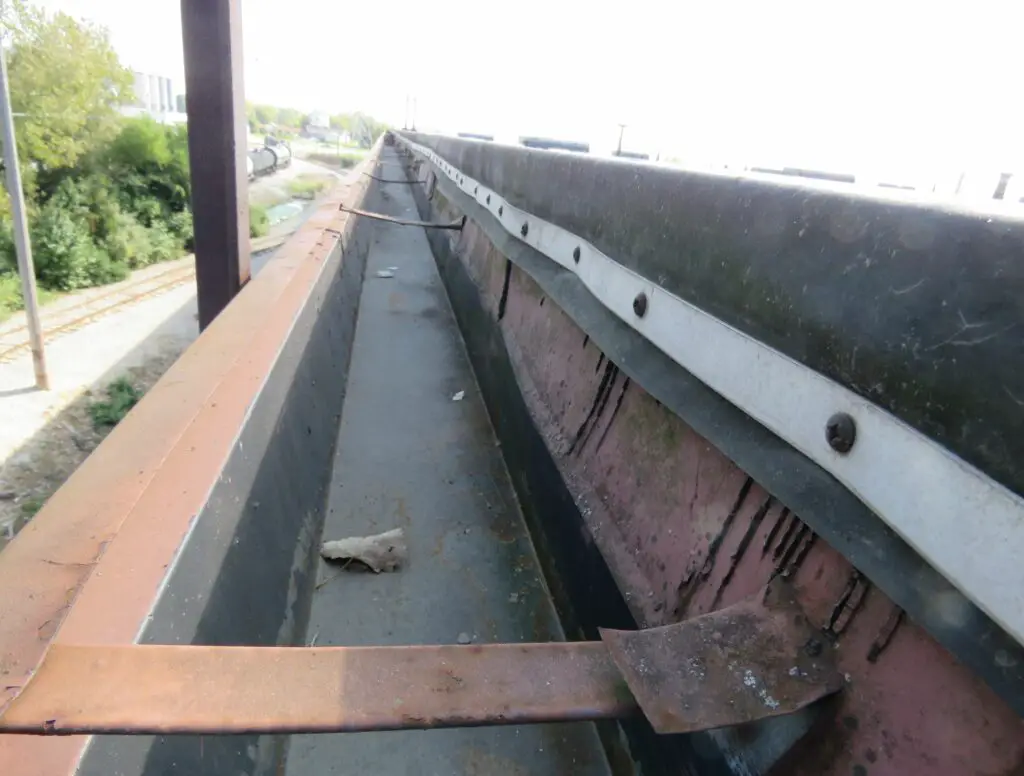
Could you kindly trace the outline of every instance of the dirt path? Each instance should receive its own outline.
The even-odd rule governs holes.
[[[82,393],[56,415],[0,468],[0,550],[26,524],[42,505],[71,475],[114,427],[95,427],[90,412],[91,405],[102,397],[104,385]],[[182,341],[178,344],[169,342],[139,365],[128,368],[122,375],[142,394],[153,386],[180,355],[188,343]]]

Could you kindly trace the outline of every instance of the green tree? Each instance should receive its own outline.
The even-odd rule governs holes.
[[[120,117],[117,108],[133,99],[131,73],[121,66],[105,30],[59,12],[52,15],[17,0],[8,7],[3,23],[11,39],[8,65],[12,107],[19,116],[16,120],[19,150],[24,164],[45,170],[73,166],[92,149],[108,141],[117,134]]]
[[[347,114],[337,114],[330,117],[330,125],[331,129],[350,133],[352,128],[351,116]]]
[[[357,112],[350,117],[351,127],[349,131],[353,139],[363,148],[370,148],[377,139],[388,129],[387,125],[369,116]]]
[[[303,115],[300,111],[290,108],[281,108],[277,114],[277,123],[285,127],[296,128],[300,127],[302,121]]]
[[[254,105],[252,116],[258,125],[264,125],[278,122],[278,109],[272,106],[264,105]]]

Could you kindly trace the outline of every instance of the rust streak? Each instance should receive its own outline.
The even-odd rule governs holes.
[[[704,562],[699,573],[693,573],[689,575],[681,582],[677,602],[675,609],[678,614],[686,614],[693,597],[702,583],[708,578],[714,566],[716,557],[724,538],[728,533],[732,523],[747,498],[754,483],[753,479],[748,476],[745,480],[730,511],[727,515],[718,534],[711,540]]]
[[[788,579],[799,570],[810,551],[813,547],[817,539],[817,535],[808,529],[809,535],[806,540],[800,548],[795,557],[788,567],[782,573],[783,578]]]
[[[796,515],[791,514],[789,523],[781,538],[773,551],[772,555],[773,561],[778,562],[781,557],[788,556],[791,550],[792,545],[800,539],[801,532],[804,527],[802,523]]]
[[[854,568],[849,576],[846,584],[837,601],[834,605],[827,622],[825,626],[825,631],[832,631],[840,616],[847,602],[852,595],[854,590],[860,582],[861,576],[860,572]]]
[[[506,312],[507,306],[512,268],[512,261],[506,258],[502,291],[499,301],[497,318],[499,321],[503,320]]]
[[[712,610],[717,609],[724,591],[730,583],[741,560],[754,536],[759,529],[773,502],[773,498],[769,495],[752,517],[742,538],[736,549],[730,557],[730,564],[717,589],[711,606]]]
[[[782,574],[786,571],[798,548],[810,532],[809,528],[798,520],[793,521],[800,526],[793,535],[792,540],[787,544],[778,561],[774,572],[773,573],[773,578]]]
[[[609,359],[606,363],[605,371],[599,384],[597,392],[586,417],[578,429],[574,438],[567,452],[569,456],[586,442],[585,436],[590,436],[587,431],[606,402],[606,393],[610,392],[612,383],[617,375],[618,369]]]
[[[863,607],[867,597],[867,594],[871,588],[871,583],[865,579],[855,592],[853,599],[848,604],[845,609],[846,616],[841,619],[834,631],[836,635],[840,635],[846,630]]]
[[[787,523],[790,517],[790,511],[787,507],[783,507],[780,513],[765,539],[762,546],[761,555],[764,557],[772,545],[779,531],[783,524]]]
[[[611,415],[601,435],[595,448],[595,452],[600,449],[614,422],[621,407],[627,391],[631,383],[630,378],[627,377],[623,382],[621,390],[617,399]]]
[[[889,644],[905,618],[905,613],[903,609],[894,605],[889,617],[873,643],[869,649],[867,656],[867,661],[874,664]]]

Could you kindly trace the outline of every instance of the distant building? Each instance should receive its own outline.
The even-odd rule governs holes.
[[[175,100],[172,82],[169,78],[157,75],[133,71],[135,100],[132,104],[123,108],[122,113],[129,116],[148,115],[162,123],[184,123],[186,119],[184,105],[184,95]]]

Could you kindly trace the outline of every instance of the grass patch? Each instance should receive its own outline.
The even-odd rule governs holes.
[[[335,167],[342,169],[350,169],[365,158],[361,155],[341,153],[341,154],[318,151],[308,154],[306,159],[326,166]]]
[[[328,180],[319,176],[307,175],[301,175],[288,182],[287,189],[290,195],[294,198],[312,200],[328,185]]]
[[[142,393],[135,388],[130,381],[122,377],[111,383],[106,389],[107,401],[97,401],[90,405],[89,411],[94,427],[98,430],[102,428],[116,426],[138,402],[142,397]]]
[[[17,311],[24,309],[24,301],[22,296],[20,279],[17,273],[0,271],[0,322],[4,321]],[[41,288],[37,288],[38,305],[42,306],[59,297],[60,293]]]
[[[267,208],[261,205],[255,204],[250,204],[249,212],[250,224],[250,238],[264,237],[268,232],[270,227]]]
[[[44,499],[34,497],[23,500],[19,506],[23,518],[27,520],[32,518],[42,507],[44,503]]]

